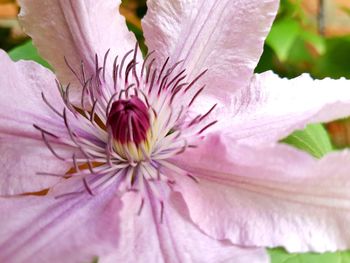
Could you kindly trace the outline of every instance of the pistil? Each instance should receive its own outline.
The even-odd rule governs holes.
[[[129,99],[121,99],[114,102],[111,107],[107,121],[107,126],[111,133],[114,140],[114,148],[119,154],[130,161],[141,161],[147,159],[149,155],[151,145],[150,144],[150,133],[151,126],[149,114],[149,110],[141,99],[136,96],[133,96]]]

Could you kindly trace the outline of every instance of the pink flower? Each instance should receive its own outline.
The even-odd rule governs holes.
[[[143,61],[132,34],[126,30],[124,19],[117,12],[118,0],[21,0],[21,21],[43,56],[54,66],[61,84],[56,87],[54,74],[33,62],[12,62],[4,52],[0,52],[0,102],[1,108],[0,135],[1,165],[0,204],[0,262],[90,262],[96,255],[101,262],[239,262],[260,263],[270,261],[263,247],[283,246],[292,251],[331,251],[350,247],[350,197],[348,176],[350,152],[333,153],[319,160],[277,141],[310,122],[321,122],[350,115],[350,90],[346,79],[314,81],[307,74],[292,80],[281,79],[270,72],[253,76],[253,70],[261,54],[264,40],[278,8],[278,1],[186,0],[160,1],[148,0],[148,12],[143,23],[147,45],[152,52]]]

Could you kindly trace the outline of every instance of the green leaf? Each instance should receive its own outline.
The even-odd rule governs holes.
[[[320,124],[310,124],[303,130],[297,131],[292,134],[286,138],[281,141],[288,144],[289,144],[297,148],[305,151],[317,158],[320,158],[326,154],[332,151],[333,149],[330,138],[324,127]]]
[[[47,68],[51,69],[51,67],[48,62],[47,62],[38,54],[37,49],[33,46],[32,41],[29,41],[13,49],[8,53],[11,58],[15,61],[22,60],[33,60]]]
[[[332,253],[325,253],[321,254],[311,253],[298,254],[294,253],[288,254],[285,250],[280,248],[270,249],[268,251],[270,255],[272,263],[346,263],[350,262],[350,251],[344,251]]]
[[[300,32],[301,37],[308,43],[312,45],[317,51],[320,55],[326,54],[325,53],[327,48],[325,39],[321,36],[314,33],[310,31],[305,31],[305,30]]]
[[[343,77],[350,78],[350,73],[349,69],[350,65],[349,60],[350,62],[350,36],[343,36],[339,37],[334,37],[325,39],[326,49],[327,52],[316,61],[313,65],[312,72],[315,77],[320,78],[326,77],[337,78]]]
[[[287,59],[294,42],[298,36],[300,31],[300,26],[297,21],[288,18],[276,22],[273,26],[265,42],[274,50],[278,57],[281,61],[285,61]]]

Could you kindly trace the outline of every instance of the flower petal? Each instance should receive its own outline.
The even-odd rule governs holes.
[[[69,168],[67,165],[53,156],[45,145],[42,139],[41,134],[33,125],[37,125],[44,129],[47,128],[52,131],[65,131],[63,120],[45,103],[41,93],[43,92],[46,100],[60,112],[64,106],[55,83],[54,75],[50,71],[35,63],[22,61],[15,63],[11,61],[5,52],[0,51],[0,70],[2,73],[0,76],[0,106],[1,104],[0,121],[0,195],[17,194],[39,191],[57,182],[58,178],[36,175],[37,172],[44,172],[65,173]],[[71,155],[73,149],[60,145],[59,150],[62,155]]]
[[[349,174],[350,152],[333,153],[321,160],[316,160],[310,156],[286,145],[276,145],[268,147],[258,147],[252,148],[238,144],[231,140],[218,135],[212,135],[196,149],[192,149],[175,160],[175,164],[199,179],[198,184],[191,180],[186,181],[183,177],[175,179],[189,209],[191,217],[208,235],[221,239],[228,239],[236,244],[252,246],[265,246],[270,247],[283,246],[292,252],[316,251],[321,252],[350,248],[350,233],[347,229],[350,222],[350,185]]]
[[[48,126],[50,124],[58,127],[61,122],[57,121],[58,116],[45,102],[42,96],[43,93],[48,103],[54,107],[58,111],[62,112],[64,105],[57,87],[55,83],[55,77],[53,73],[38,64],[34,62],[21,61],[16,63],[12,61],[5,52],[0,50],[0,69],[2,73],[0,76],[0,86],[2,90],[0,94],[0,104],[2,108],[0,115],[0,136],[3,137],[17,136],[35,139],[40,138],[40,134],[33,126],[33,124]]]
[[[98,256],[102,263],[105,255],[108,255],[117,246],[119,235],[118,236],[119,226],[118,211],[120,208],[120,201],[115,194],[115,189],[111,188],[109,190],[101,193],[93,197],[85,194],[72,198],[67,197],[56,199],[52,196],[27,196],[12,198],[0,198],[0,261],[12,263],[19,262],[37,263],[52,262],[67,262],[71,263],[82,262],[92,262],[94,257]]]
[[[65,174],[69,168],[64,162],[60,161],[52,155],[43,142],[19,138],[10,140],[0,139],[0,171],[0,196],[22,194],[41,191],[53,185],[61,179],[57,177],[45,175],[40,175],[40,173],[50,173]]]
[[[134,48],[136,40],[133,34],[127,30],[125,19],[117,12],[121,0],[56,0],[52,1],[46,0],[20,0],[21,9],[20,18],[22,24],[27,34],[31,36],[41,55],[54,67],[61,82],[65,84],[72,83],[76,87],[81,87],[76,78],[64,61],[64,57],[66,57],[71,67],[79,73],[82,60],[84,63],[87,79],[95,72],[95,54],[98,54],[100,63],[102,65],[105,53],[110,49],[107,65],[108,69],[112,70],[112,64],[116,55],[123,56],[128,51]]]
[[[250,89],[242,93],[236,100],[236,114],[232,119],[233,121],[228,128],[231,137],[245,141],[262,141],[267,142],[276,141],[287,136],[297,129],[303,129],[307,124],[312,123],[327,122],[336,119],[342,118],[350,115],[350,81],[343,78],[335,80],[328,78],[321,80],[313,80],[309,75],[304,74],[299,77],[289,80],[280,78],[271,71],[255,76]]]
[[[202,1],[198,0],[185,0],[163,1],[147,0],[148,10],[142,24],[148,48],[157,52],[157,56],[164,60],[169,57],[173,63],[183,60],[188,73],[188,78],[192,79],[205,70],[208,69],[201,82],[207,85],[206,91],[224,101],[228,93],[247,86],[262,52],[264,41],[277,11],[279,1],[273,0],[251,1],[253,0],[238,1],[225,0],[221,1],[211,0]]]
[[[114,256],[110,258],[110,262],[165,262],[174,263],[179,262],[190,263],[208,263],[225,262],[248,263],[261,263],[269,261],[266,252],[262,249],[245,249],[234,246],[228,242],[221,242],[210,238],[201,232],[191,221],[188,215],[188,210],[182,198],[179,194],[174,194],[171,199],[165,195],[162,203],[158,200],[151,191],[144,195],[144,204],[141,200],[137,193],[132,192],[126,193],[123,197],[123,208],[120,213],[121,223],[121,227],[120,242]],[[160,185],[156,185],[158,190],[162,188]]]

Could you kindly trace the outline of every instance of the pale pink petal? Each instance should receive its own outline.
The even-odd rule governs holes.
[[[80,65],[83,60],[87,77],[88,79],[95,70],[95,53],[99,58],[99,65],[102,66],[105,54],[110,49],[109,55],[107,63],[108,73],[112,70],[112,64],[116,55],[123,57],[125,53],[135,47],[136,40],[133,34],[126,27],[125,20],[119,13],[119,7],[121,0],[20,0],[21,9],[20,20],[27,34],[33,38],[34,43],[38,49],[40,54],[53,66],[61,82],[65,84],[72,83],[75,87],[80,85],[72,72],[63,60],[65,56],[72,68],[80,73]]]
[[[314,123],[325,122],[345,117],[350,115],[350,81],[343,78],[335,80],[327,78],[322,80],[313,80],[309,75],[304,74],[294,79],[289,80],[284,78],[280,78],[272,72],[265,73],[256,75],[251,84],[250,88],[232,96],[232,102],[231,106],[227,108],[221,107],[213,117],[219,120],[217,127],[236,140],[252,143],[261,142],[270,142],[277,141],[287,136],[297,129],[303,129],[308,123]]]
[[[20,138],[14,138],[12,139],[0,139],[0,171],[0,196],[9,195],[21,194],[40,191],[45,189],[55,184],[60,178],[55,176],[43,175],[41,173],[65,174],[70,169],[69,165],[57,159],[48,149],[42,141],[38,141]]]
[[[247,86],[262,52],[264,41],[277,11],[279,0],[267,0],[255,1],[251,0],[239,1],[225,0],[221,1],[211,0],[183,0],[165,1],[147,0],[148,10],[142,24],[147,45],[150,51],[156,51],[156,55],[162,63],[169,56],[172,63],[183,60],[190,80],[205,70],[209,69],[200,82],[206,84],[206,91],[222,100],[226,99],[227,94]]]
[[[218,135],[212,135],[200,144],[198,148],[189,150],[177,158],[174,163],[198,179],[198,184],[186,176],[178,175],[176,180],[178,189],[182,194],[189,209],[191,217],[206,233],[215,238],[231,240],[234,244],[270,247],[282,246],[293,252],[315,251],[320,252],[346,249],[350,248],[350,233],[348,226],[350,222],[350,183],[349,176],[350,152],[333,153],[320,160],[314,159],[310,156],[286,145],[280,145],[250,148]]]
[[[4,51],[0,51],[0,70],[2,73],[0,76],[0,102],[2,109],[0,112],[0,137],[18,136],[36,139],[41,137],[39,132],[33,127],[33,124],[46,127],[50,125],[58,127],[64,125],[61,119],[45,102],[42,96],[43,95],[48,103],[58,111],[62,113],[64,106],[59,92],[55,82],[55,77],[53,73],[38,64],[34,62],[21,61],[16,63],[13,62]]]
[[[266,252],[262,249],[245,249],[234,246],[228,242],[221,242],[210,238],[201,232],[198,228],[190,219],[188,214],[188,210],[181,196],[178,194],[173,195],[172,200],[167,198],[165,192],[161,193],[163,204],[153,194],[150,189],[143,197],[145,202],[143,203],[137,193],[131,192],[125,194],[122,199],[123,203],[123,208],[120,213],[121,222],[120,241],[114,255],[110,258],[109,262],[134,262],[175,263],[179,262],[188,263],[211,263],[224,262],[247,263],[261,263],[269,261]],[[165,191],[164,186],[157,185],[157,192]]]
[[[62,112],[63,107],[64,107],[57,88],[55,84],[55,77],[50,71],[35,63],[22,61],[15,63],[11,61],[5,52],[0,51],[0,70],[2,74],[0,76],[0,103],[1,107],[0,118],[0,195],[17,194],[42,190],[58,180],[58,178],[36,175],[37,172],[65,173],[69,168],[67,165],[53,156],[45,145],[42,139],[41,134],[33,125],[38,125],[44,129],[48,129],[52,131],[65,131],[63,120],[43,101],[42,95],[42,91],[48,103],[57,110]],[[61,146],[59,151],[64,156],[71,155],[72,149]]]
[[[117,247],[119,237],[119,225],[118,212],[120,208],[120,201],[117,197],[114,188],[109,189],[95,196],[84,194],[73,197],[63,197],[56,199],[52,196],[25,196],[0,199],[0,261],[10,263],[25,262],[29,263],[64,262],[70,263],[83,262],[93,262],[94,257],[98,256],[101,262],[107,262],[103,259]]]

